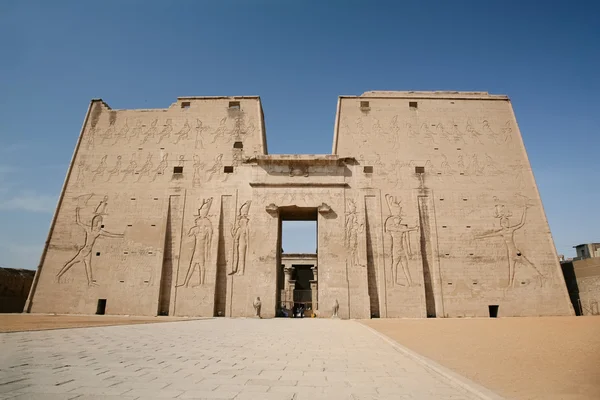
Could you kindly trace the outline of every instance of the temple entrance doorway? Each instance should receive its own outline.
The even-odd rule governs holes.
[[[295,318],[313,317],[318,309],[318,272],[317,225],[317,209],[310,207],[297,207],[293,206],[279,208],[280,226],[280,233],[278,255],[277,316]]]

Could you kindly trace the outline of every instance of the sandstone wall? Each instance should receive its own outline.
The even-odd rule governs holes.
[[[549,228],[510,102],[505,96],[491,96],[484,93],[400,93],[372,92],[361,97],[340,97],[336,136],[333,151],[337,155],[355,155],[361,166],[353,171],[351,187],[371,191],[375,197],[368,228],[371,246],[371,274],[380,278],[376,286],[381,316],[396,317],[431,315],[453,317],[468,316],[488,316],[488,305],[499,305],[499,316],[552,315],[572,313]],[[404,254],[413,283],[400,271],[397,279],[392,279],[393,266]],[[406,253],[397,249],[409,248]],[[396,247],[396,261],[392,247]],[[386,229],[386,220],[392,229]]]

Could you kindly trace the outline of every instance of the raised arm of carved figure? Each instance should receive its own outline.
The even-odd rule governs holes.
[[[529,207],[529,206],[530,205],[526,204],[523,211],[522,215],[521,220],[517,225],[512,228],[517,229],[518,229],[525,225],[526,220],[526,216],[527,210]]]
[[[103,230],[101,230],[101,235],[105,237],[114,238],[120,238],[124,237],[124,234],[121,234],[113,233]]]
[[[475,239],[482,239],[494,237],[501,236],[501,230],[496,230],[494,231],[493,231],[485,233],[475,236]]]
[[[76,209],[76,223],[83,228],[86,229],[90,226],[86,224],[81,221],[80,214],[80,209],[78,206]]]
[[[195,235],[195,230],[196,226],[194,226],[191,228],[190,229],[188,233],[188,237],[191,237]]]

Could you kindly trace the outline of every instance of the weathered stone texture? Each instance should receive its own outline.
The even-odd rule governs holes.
[[[280,299],[281,216],[294,215],[318,221],[318,280],[319,316],[330,316],[337,300],[341,318],[488,316],[488,305],[500,305],[499,316],[568,314],[572,312],[542,205],[508,97],[484,93],[370,92],[358,97],[340,97],[332,155],[267,155],[262,109],[258,97],[182,98],[165,110],[112,110],[100,100],[92,102],[80,137],[27,309],[34,312],[94,313],[99,299],[107,299],[106,314],[253,316],[253,299],[261,297],[263,317],[274,316]]]

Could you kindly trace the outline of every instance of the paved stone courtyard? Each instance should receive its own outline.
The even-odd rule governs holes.
[[[276,400],[361,399],[480,399],[455,383],[399,351],[391,344],[357,322],[341,320],[307,319],[300,320],[278,319],[211,319],[144,325],[118,326],[0,334],[0,399],[143,399],[166,398],[191,399],[255,399]]]

